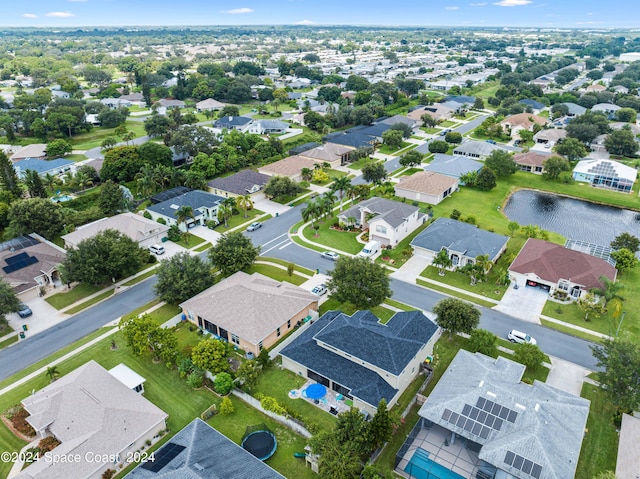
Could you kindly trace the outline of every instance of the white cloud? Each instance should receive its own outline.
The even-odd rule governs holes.
[[[308,20],[304,19],[306,20],[302,20],[294,23],[297,25],[313,25],[316,23],[310,20]]]
[[[493,4],[494,5],[505,7],[524,6],[532,3],[532,0],[502,0]]]
[[[576,22],[576,25],[594,25],[603,24],[606,22],[598,21],[587,21],[585,22]]]
[[[71,17],[75,16],[75,14],[68,12],[50,12],[45,15],[45,16],[49,17],[53,17],[64,18]]]
[[[470,3],[469,5],[472,7],[482,7],[487,5],[486,1],[481,3]]]
[[[459,7],[457,6],[448,6],[444,8],[447,10],[449,10],[454,11],[459,9]]]
[[[242,8],[238,8],[229,10],[223,10],[222,13],[233,14],[240,14],[251,13],[255,11],[251,8],[243,7]]]
[[[38,15],[37,15],[30,13],[26,13],[22,15],[25,18],[38,18]]]

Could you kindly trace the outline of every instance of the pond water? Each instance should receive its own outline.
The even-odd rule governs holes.
[[[558,233],[569,239],[584,241],[604,246],[608,246],[611,241],[619,234],[627,232],[640,238],[640,213],[619,208],[601,205],[570,198],[527,190],[521,190],[511,195],[503,211],[509,219],[517,222],[521,225],[535,224],[546,230]]]

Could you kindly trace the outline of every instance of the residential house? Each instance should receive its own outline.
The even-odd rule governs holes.
[[[470,158],[478,159],[484,161],[493,151],[500,150],[504,150],[501,146],[483,141],[466,141],[457,146],[453,151],[453,155],[464,156]]]
[[[419,412],[420,419],[415,433],[409,437],[398,453],[396,470],[408,473],[413,477],[429,477],[426,468],[432,464],[455,471],[463,477],[530,479],[569,479],[575,476],[590,407],[590,401],[535,380],[532,385],[521,381],[526,367],[502,356],[495,359],[481,354],[460,350],[425,401]]]
[[[608,119],[614,119],[617,111],[621,109],[621,107],[617,105],[610,103],[598,103],[591,108],[591,112],[600,112],[606,115]]]
[[[135,93],[131,93],[124,95],[120,95],[119,99],[128,101],[135,105],[142,106],[146,105],[146,101],[142,93],[133,92]]]
[[[34,233],[31,233],[0,243],[0,278],[12,287],[17,295],[37,288],[60,284],[58,267],[66,258],[66,250]]]
[[[251,117],[235,116],[226,116],[219,119],[214,122],[214,127],[222,129],[230,130],[234,129],[244,133],[248,130],[250,126],[253,121]]]
[[[398,124],[402,124],[406,125],[410,127],[413,132],[418,128],[420,120],[415,120],[407,116],[395,115],[391,117],[377,119],[374,124],[383,124],[391,126]]]
[[[640,418],[627,414],[623,413],[619,435],[618,449],[615,473],[616,479],[637,479],[640,468],[640,455],[635,453],[637,446],[640,442]]]
[[[100,126],[101,122],[98,118],[99,114],[88,114],[86,115],[85,116],[85,123],[90,124],[94,126]]]
[[[400,177],[400,181],[394,185],[395,194],[400,197],[423,202],[434,205],[438,204],[453,193],[459,187],[459,179],[454,177],[445,175],[432,171],[421,171],[409,176],[404,176]]]
[[[159,203],[148,206],[146,211],[149,212],[153,220],[163,219],[168,226],[177,225],[182,231],[186,230],[197,225],[205,225],[209,221],[213,221],[218,224],[218,208],[224,201],[223,197],[215,195],[199,190],[191,190],[180,195]],[[178,219],[175,214],[183,206],[191,207],[194,217],[186,219],[184,223],[178,224]]]
[[[559,105],[565,105],[568,109],[568,111],[567,116],[572,117],[583,115],[587,110],[586,108],[574,103],[568,102],[564,102],[566,103],[562,103]]]
[[[286,122],[278,120],[259,120],[251,123],[248,130],[248,133],[256,134],[260,135],[277,134],[281,134],[286,132],[290,128],[290,124]]]
[[[589,149],[593,152],[606,152],[606,144],[605,146],[606,139],[608,135],[606,134],[602,134],[597,136],[589,143]]]
[[[426,221],[425,215],[421,214],[419,207],[383,198],[374,197],[357,204],[338,214],[338,220],[344,224],[355,224],[363,229],[369,229],[369,238],[378,242],[382,245],[396,245]]]
[[[432,105],[423,106],[408,113],[407,117],[416,121],[422,122],[422,115],[428,115],[438,122],[446,120],[452,117],[455,112],[455,110],[441,103],[436,103]]]
[[[565,292],[571,299],[578,299],[594,288],[602,288],[601,277],[607,277],[610,281],[615,281],[617,271],[611,264],[600,258],[545,241],[529,238],[509,268],[510,273],[515,283],[521,286],[539,288],[552,294],[557,291]]]
[[[336,168],[349,162],[349,155],[353,148],[332,143],[326,143],[298,153],[299,156],[311,159],[317,163],[321,164],[328,163],[332,169],[336,169]]]
[[[594,92],[596,93],[601,92],[606,90],[606,86],[599,84],[591,84],[585,88],[585,92]]]
[[[243,272],[237,272],[181,304],[184,314],[188,320],[207,332],[257,356],[263,348],[270,348],[280,339],[308,317],[317,318],[318,296],[290,283],[276,281],[257,273],[250,275]]]
[[[461,156],[436,153],[430,163],[424,166],[424,171],[429,171],[459,179],[467,173],[478,172],[483,168],[483,163]]]
[[[443,102],[448,102],[450,101],[458,103],[465,106],[466,108],[470,108],[475,104],[476,98],[472,96],[460,95],[447,95],[443,100]]]
[[[339,311],[329,311],[310,325],[281,351],[282,366],[305,378],[313,380],[342,395],[353,402],[353,406],[371,415],[375,414],[379,401],[384,398],[390,408],[421,370],[421,366],[427,358],[433,354],[433,346],[440,335],[440,329],[420,311],[397,312],[385,325],[370,311],[358,311],[351,316]]]
[[[318,163],[312,159],[300,156],[290,156],[280,160],[263,166],[258,169],[259,173],[269,176],[285,176],[290,178],[295,181],[302,181],[302,169],[313,170]]]
[[[132,103],[128,100],[120,98],[105,98],[100,100],[100,102],[107,107],[111,109],[126,108],[132,106]]]
[[[545,148],[551,148],[556,145],[558,141],[562,140],[566,138],[567,134],[566,130],[554,128],[555,129],[545,129],[540,131],[534,135],[533,139],[536,143],[545,145]]]
[[[141,248],[145,248],[153,244],[160,243],[162,238],[166,237],[169,227],[152,220],[148,219],[141,215],[130,212],[128,212],[105,218],[80,226],[72,232],[62,236],[66,248],[77,247],[80,242],[93,237],[102,232],[108,230],[116,230],[136,242]]]
[[[216,178],[208,182],[209,191],[213,194],[227,198],[257,193],[266,185],[269,180],[270,176],[247,169],[238,172],[230,176]]]
[[[29,158],[43,160],[47,158],[46,152],[47,144],[31,144],[21,148],[13,154],[12,154],[10,158],[12,162],[15,162]]]
[[[539,114],[542,110],[546,108],[546,105],[535,100],[531,99],[523,99],[518,102],[526,106],[526,108],[531,110],[531,112],[535,114]]]
[[[164,98],[157,101],[154,105],[159,108],[163,108],[168,109],[176,108],[180,109],[185,108],[186,105],[184,101],[175,99],[168,99]]]
[[[545,153],[534,151],[527,151],[529,152],[516,153],[513,158],[514,161],[520,170],[536,174],[542,174],[544,169],[544,162],[553,155],[550,153]]]
[[[629,89],[626,87],[622,85],[617,85],[613,87],[613,91],[616,93],[621,94],[627,94],[629,93]]]
[[[324,137],[323,141],[355,148],[372,147],[382,142],[382,134],[392,127],[380,122],[379,124],[368,126],[361,125],[344,131],[331,133]]]
[[[196,103],[195,107],[197,112],[200,113],[207,111],[216,111],[221,110],[227,105],[214,99],[209,98]]]
[[[609,127],[613,130],[618,130],[627,129],[627,128],[631,130],[634,136],[636,136],[640,135],[640,126],[637,125],[633,123],[619,122],[610,122]]]
[[[302,93],[300,92],[287,92],[287,99],[290,100],[301,100],[302,98]]]
[[[170,441],[155,452],[156,460],[148,460],[139,465],[125,477],[129,479],[271,479],[286,479],[282,475],[244,449],[210,426],[200,418],[196,418],[170,439]]]
[[[49,174],[56,176],[68,171],[75,172],[76,167],[76,163],[73,161],[60,158],[57,159],[47,160],[31,158],[27,158],[22,160],[16,161],[13,165],[17,175],[21,179],[25,179],[25,172],[28,170],[32,170],[37,172],[39,176],[43,177]]]
[[[605,189],[609,189],[630,194],[637,177],[637,171],[636,169],[613,160],[603,159],[586,159],[580,161],[573,170],[572,176],[574,180],[588,183],[592,186]]]
[[[427,258],[430,262],[442,249],[446,250],[452,262],[452,268],[462,267],[468,264],[473,264],[478,256],[487,256],[494,264],[506,249],[509,237],[484,230],[474,225],[449,218],[439,217],[412,240],[411,245],[414,249],[415,254]]]
[[[17,474],[16,479],[66,479],[71,477],[79,479],[99,479],[107,469],[117,470],[121,467],[128,465],[127,460],[135,452],[147,447],[147,441],[153,443],[158,439],[160,433],[166,429],[167,414],[142,396],[127,387],[96,362],[92,360],[23,400],[22,404],[29,415],[26,419],[40,437],[54,436],[61,444],[55,448],[56,457],[81,457],[81,461],[56,461],[38,460]]]
[[[519,113],[521,114],[511,115],[499,123],[503,128],[509,132],[512,137],[517,137],[518,132],[522,130],[533,131],[535,125],[542,126],[546,125],[549,119],[529,113]]]

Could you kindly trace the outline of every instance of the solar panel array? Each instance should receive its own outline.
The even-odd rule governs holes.
[[[38,259],[23,252],[5,259],[7,265],[2,268],[5,273],[8,274],[21,269],[30,265],[38,262]]]
[[[31,246],[41,243],[36,239],[32,238],[29,236],[19,236],[19,237],[0,243],[0,251],[4,251],[8,250],[15,251]]]
[[[588,169],[588,172],[598,175],[614,178],[618,177],[616,170],[612,163],[606,161],[602,161]]]
[[[539,479],[542,471],[542,466],[519,455],[511,451],[507,451],[506,453],[504,462],[508,465],[529,475],[537,479]]]
[[[514,423],[517,418],[517,412],[485,398],[479,397],[475,406],[469,404],[465,404],[461,413],[456,413],[446,408],[441,418],[453,425],[461,428],[470,433],[483,439],[487,439],[491,430],[500,431],[505,421]]]
[[[187,447],[170,442],[157,451],[153,457],[153,460],[147,460],[141,467],[152,472],[158,472],[163,469],[166,465]]]

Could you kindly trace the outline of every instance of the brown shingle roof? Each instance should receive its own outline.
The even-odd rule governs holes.
[[[530,152],[516,154],[513,158],[515,163],[518,164],[528,166],[537,166],[542,167],[544,162],[552,155],[548,154],[539,153],[532,151],[528,151]]]
[[[283,159],[260,168],[259,171],[265,174],[293,177],[300,175],[302,169],[304,168],[313,169],[317,162],[309,158],[304,158],[300,156],[291,156]]]
[[[519,126],[523,128],[531,128],[534,124],[545,125],[548,121],[547,119],[539,116],[534,115],[530,113],[519,113],[521,114],[512,115],[504,119],[500,124],[503,125]]]
[[[449,176],[442,175],[434,172],[429,171],[427,172],[419,172],[407,177],[403,177],[396,186],[396,188],[432,195],[439,195],[447,189],[456,185],[458,180]]]
[[[533,273],[543,280],[556,283],[562,278],[583,286],[586,289],[601,288],[600,276],[605,276],[611,280],[615,280],[617,272],[615,268],[602,259],[549,242],[530,238],[525,244],[520,252],[509,268],[512,271],[523,274]]]
[[[305,151],[298,156],[300,156],[318,161],[325,161],[332,162],[340,159],[343,155],[348,153],[353,150],[353,148],[332,143],[326,143],[318,147]]]
[[[57,246],[42,242],[16,251],[6,250],[0,252],[0,268],[8,266],[6,259],[21,253],[25,253],[38,259],[38,261],[17,270],[7,273],[0,269],[0,277],[5,281],[11,285],[16,293],[20,293],[36,287],[39,283],[34,279],[41,276],[45,273],[50,273],[58,267],[66,258],[66,252]]]

